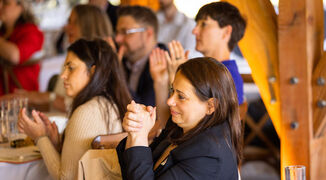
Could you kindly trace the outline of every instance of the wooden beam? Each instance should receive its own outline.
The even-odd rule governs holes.
[[[312,103],[313,109],[313,128],[315,137],[317,138],[322,136],[325,135],[326,121],[326,104],[323,108],[323,103],[326,103],[326,58],[326,53],[325,53],[322,59],[318,64],[315,69],[313,73],[312,83],[313,93],[313,105]]]
[[[239,42],[239,46],[252,71],[252,77],[256,85],[258,86],[262,99],[271,118],[278,135],[280,131],[280,98],[279,83],[278,60],[278,51],[277,44],[278,39],[277,32],[277,17],[274,9],[269,0],[261,0],[257,1],[247,0],[226,0],[237,7],[241,13],[247,20],[247,26],[244,38]]]
[[[313,3],[318,0],[279,0],[279,16],[278,20],[279,30],[279,54],[280,82],[281,102],[281,116],[282,120],[281,137],[281,165],[282,179],[284,179],[284,167],[290,165],[305,165],[307,179],[310,179],[310,145],[312,138],[312,109],[311,105],[312,99],[312,94],[311,81],[313,65],[313,48],[308,49],[308,45],[314,44],[314,39],[310,34],[314,28],[308,26],[313,25],[308,23],[306,18],[309,11],[307,8],[313,7],[308,3]]]
[[[159,1],[157,0],[121,0],[121,3],[119,4],[124,5],[139,5],[149,7],[153,9],[155,11],[157,11],[159,8]]]
[[[311,145],[311,179],[314,180],[322,180],[326,179],[326,173],[325,169],[326,165],[326,136],[322,136],[324,137],[316,138],[314,139]]]

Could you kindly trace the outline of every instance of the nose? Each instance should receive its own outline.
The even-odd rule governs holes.
[[[123,35],[120,33],[116,33],[115,40],[117,43],[117,44],[121,45],[119,44],[122,44],[123,40]]]
[[[198,33],[198,26],[197,25],[193,28],[192,33],[192,34],[197,35]]]
[[[170,106],[171,107],[176,105],[174,95],[174,93],[172,94],[171,95],[168,99],[167,102],[168,106]]]
[[[60,78],[64,80],[67,79],[67,75],[66,71],[68,70],[64,69],[60,75]]]

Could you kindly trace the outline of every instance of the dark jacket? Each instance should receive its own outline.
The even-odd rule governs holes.
[[[125,150],[126,139],[120,142],[117,149],[123,179],[132,180],[130,179],[138,180],[142,179],[146,180],[155,179],[193,179],[210,180],[208,179],[234,180],[238,180],[238,171],[236,158],[233,147],[231,149],[231,142],[228,133],[224,133],[227,128],[228,130],[226,122],[224,124],[213,127],[204,131],[198,135],[176,147],[170,153],[165,164],[163,163],[153,172],[153,166],[170,143],[166,139],[168,132],[164,131],[161,134],[151,145],[151,147],[136,146]]]
[[[136,93],[129,88],[130,93],[133,99],[137,103],[143,104],[147,106],[155,106],[155,94],[153,85],[153,81],[150,74],[149,63],[149,58],[146,63],[145,67],[139,78],[137,89]],[[126,73],[127,82],[128,82],[130,74],[130,70],[127,68],[126,67],[126,63],[127,59],[124,58],[123,61],[123,66]],[[166,46],[160,43],[156,46],[164,50],[167,50]]]

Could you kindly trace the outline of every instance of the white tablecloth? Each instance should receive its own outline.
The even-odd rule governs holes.
[[[20,164],[14,164],[10,163],[0,162],[0,179],[7,180],[52,180],[42,159],[40,160],[36,160],[31,162]]]

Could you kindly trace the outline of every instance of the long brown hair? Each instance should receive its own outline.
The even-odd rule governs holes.
[[[71,115],[76,108],[85,103],[91,99],[96,96],[103,96],[116,105],[120,119],[122,119],[127,110],[127,106],[130,101],[130,96],[125,80],[124,75],[121,70],[119,64],[118,58],[116,54],[106,41],[100,39],[96,39],[92,41],[89,41],[84,39],[80,39],[75,42],[68,48],[68,52],[73,52],[79,59],[85,63],[89,72],[92,67],[95,66],[95,71],[86,87],[82,89],[74,99],[72,104]]]
[[[194,128],[183,134],[181,128],[173,124],[172,132],[169,135],[171,141],[175,144],[180,144],[190,139],[207,129],[227,122],[229,128],[225,130],[225,135],[230,137],[233,146],[236,152],[238,163],[240,163],[242,158],[242,147],[241,128],[241,124],[239,115],[237,95],[231,74],[224,65],[213,58],[207,57],[200,58],[194,58],[179,66],[177,72],[179,72],[190,81],[195,90],[196,94],[201,101],[207,101],[211,98],[214,98],[215,110],[211,115],[206,115]]]
[[[81,5],[77,5],[73,8],[72,12],[73,10],[77,15],[77,23],[80,28],[82,37],[85,39],[89,40],[93,40],[95,38],[106,38],[112,36],[113,36],[113,32],[111,23],[106,14],[99,7],[92,5],[87,4],[83,4]]]

